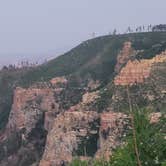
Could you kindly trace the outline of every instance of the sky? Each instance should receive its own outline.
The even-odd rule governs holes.
[[[12,63],[16,63],[21,60],[40,61],[44,60],[46,58],[53,58],[69,50],[73,47],[85,40],[86,40],[92,37],[92,33],[95,32],[97,36],[108,34],[110,31],[111,33],[115,27],[120,32],[124,32],[128,26],[134,27],[138,25],[142,25],[166,23],[166,0],[91,0],[0,0],[0,66]]]

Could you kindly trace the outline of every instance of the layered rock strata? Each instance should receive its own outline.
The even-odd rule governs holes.
[[[151,59],[135,60],[133,61],[129,60],[125,67],[123,67],[119,74],[115,77],[114,82],[115,85],[120,85],[124,86],[129,85],[133,85],[138,83],[142,83],[149,77],[150,77],[151,70],[154,64],[165,62],[166,62],[166,51],[165,51],[160,54],[161,55],[156,55],[155,57]]]
[[[118,73],[119,73],[120,70],[125,63],[134,55],[135,55],[136,51],[132,48],[132,43],[128,41],[126,43],[125,41],[122,49],[117,57],[117,63],[115,67],[115,72]]]
[[[125,114],[121,113],[117,113],[113,112],[109,111],[111,112],[106,112],[101,114],[100,121],[99,141],[99,148],[96,154],[96,158],[104,158],[107,160],[109,160],[111,155],[112,155],[112,151],[116,149],[117,147],[122,146],[124,142],[122,140],[126,135],[127,132],[129,128],[129,121],[130,121],[129,117]]]
[[[58,116],[54,121],[53,127],[51,131],[48,133],[46,145],[43,157],[39,165],[40,166],[60,166],[64,164],[64,163],[68,163],[72,161],[74,152],[78,150],[80,144],[82,139],[86,139],[92,135],[97,133],[97,131],[92,129],[91,124],[95,122],[95,121],[99,119],[99,115],[95,112],[89,111],[91,112],[85,112],[81,111],[81,112],[76,111],[74,112],[66,112],[62,114],[58,115]]]
[[[19,130],[23,129],[25,130],[27,134],[34,128],[35,128],[36,123],[38,122],[44,112],[50,111],[56,113],[58,113],[59,112],[58,107],[58,105],[55,100],[55,94],[54,90],[48,88],[46,89],[30,89],[32,88],[27,89],[17,88],[14,93],[14,102],[13,100],[12,110],[9,117],[9,122],[7,126],[7,127],[10,131],[13,130]]]

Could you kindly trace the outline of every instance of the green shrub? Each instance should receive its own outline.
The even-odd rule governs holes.
[[[137,144],[138,149],[139,153],[139,157],[142,164],[142,166],[160,166],[166,159],[166,139],[165,141],[164,137],[166,134],[164,130],[166,127],[166,118],[163,117],[159,122],[155,124],[151,124],[148,117],[147,110],[136,110],[138,111],[134,111],[134,118],[136,134]],[[116,166],[121,166],[125,165],[132,166],[137,165],[137,162],[134,148],[132,135],[131,133],[127,141],[127,145],[125,147],[117,149],[112,158],[111,159],[111,165]]]

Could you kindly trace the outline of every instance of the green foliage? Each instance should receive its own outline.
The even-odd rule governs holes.
[[[139,33],[119,35],[98,37],[94,39],[85,41],[65,54],[54,59],[44,64],[30,70],[23,75],[20,80],[20,84],[23,86],[28,86],[35,82],[42,81],[47,81],[53,77],[57,76],[68,75],[72,74],[77,73],[82,77],[86,76],[87,74],[91,75],[93,79],[98,79],[102,81],[107,81],[113,77],[114,67],[116,63],[116,58],[118,53],[122,47],[123,43],[126,41],[133,41],[133,47],[137,50],[144,50],[141,56],[142,58],[146,58],[147,54],[151,57],[156,53],[158,53],[164,49],[165,47],[164,43],[162,43],[166,38],[166,32],[150,32],[148,33]],[[157,47],[151,48],[156,45],[161,44],[159,48]]]
[[[162,53],[161,52],[166,50],[166,42],[162,42],[154,45],[151,45],[151,47],[147,49],[146,49],[142,52],[137,55],[136,58],[139,59],[144,59],[142,58],[147,59],[148,59],[152,58],[158,54]]]
[[[88,161],[81,161],[78,159],[74,159],[72,163],[71,162],[70,166],[88,166]]]
[[[81,140],[78,146],[78,148],[75,153],[75,154],[79,156],[83,156],[85,155],[92,156],[92,158],[97,150],[97,145],[98,135],[96,134],[92,135],[88,136],[90,137],[85,138],[81,138]]]
[[[95,122],[89,123],[90,130],[92,131],[96,131],[96,132],[92,134],[90,132],[87,137],[80,138],[80,141],[78,145],[78,149],[75,151],[73,155],[80,156],[85,156],[85,155],[89,156],[94,157],[95,154],[97,150],[98,146],[98,139],[99,135],[98,130],[99,132],[99,125],[100,121],[98,118],[97,120],[93,121]]]
[[[91,159],[87,161],[82,161],[77,158],[75,159],[74,159],[72,163],[71,162],[70,166],[109,166],[109,162],[106,161],[102,159],[100,160],[93,160]]]
[[[93,58],[99,53],[102,52],[103,49],[105,45],[109,42],[110,42],[110,38],[104,37],[100,37],[93,40],[89,40],[82,43],[78,46],[65,54],[54,59],[45,64],[42,65],[36,68],[31,70],[24,75],[21,80],[21,83],[26,86],[27,86],[37,81],[47,81],[52,78],[57,76],[68,75],[75,72],[82,66],[92,59]]]
[[[3,129],[7,122],[10,110],[11,110],[11,107],[13,95],[13,89],[17,86],[19,79],[25,72],[26,71],[12,70],[7,70],[3,71],[4,70],[0,71],[0,130]]]
[[[101,113],[103,111],[107,108],[109,104],[112,97],[113,92],[112,87],[110,88],[104,88],[101,90],[100,91],[100,98],[97,99],[96,102],[94,102],[93,106],[97,112]]]
[[[134,116],[136,135],[137,143],[139,154],[140,159],[143,166],[160,166],[166,159],[166,155],[165,157],[166,151],[166,140],[163,138],[166,134],[164,130],[166,121],[166,118],[163,117],[158,123],[154,124],[150,124],[148,117],[147,110],[137,110],[135,111],[134,112]],[[128,139],[126,147],[120,148],[116,151],[111,159],[111,165],[116,166],[121,166],[126,165],[130,166],[137,165],[133,143],[132,133],[131,135]]]
[[[164,161],[161,166],[166,166],[166,161]]]
[[[112,37],[112,39],[107,43],[106,43],[101,52],[98,53],[92,60],[88,62],[89,63],[80,68],[80,70],[76,73],[78,73],[82,76],[80,77],[84,77],[89,74],[92,78],[92,79],[96,80],[100,80],[101,82],[106,83],[113,77],[114,72],[114,68],[116,64],[116,62],[117,56],[119,52],[122,47],[125,40],[122,38]]]
[[[138,50],[147,50],[151,48],[153,47],[151,46],[158,44],[163,41],[165,41],[166,37],[166,33],[164,32],[150,32],[148,33],[144,32],[146,33],[142,33],[136,34],[138,33],[131,34],[132,38],[131,39],[133,44],[132,44],[135,49]]]

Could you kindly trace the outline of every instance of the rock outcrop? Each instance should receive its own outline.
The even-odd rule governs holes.
[[[93,102],[99,98],[100,98],[99,93],[99,91],[95,91],[95,92],[88,93],[90,92],[88,92],[83,95],[82,100],[82,104],[85,104],[83,105],[88,104],[93,103]]]
[[[74,152],[78,151],[83,139],[89,139],[87,138],[92,136],[90,135],[95,135],[98,131],[93,129],[92,124],[99,119],[99,115],[95,112],[89,111],[91,112],[80,112],[77,111],[73,112],[66,112],[62,114],[58,115],[58,116],[54,121],[53,127],[51,131],[49,131],[47,138],[47,140],[43,157],[39,165],[42,166],[60,166],[64,164],[64,163],[68,163],[72,161]]]
[[[158,123],[160,119],[162,116],[161,112],[154,112],[156,113],[151,113],[150,116],[150,123]]]
[[[8,123],[6,128],[1,138],[0,143],[3,148],[1,149],[0,154],[5,155],[5,160],[2,162],[0,158],[0,165],[7,166],[11,163],[15,166],[19,165],[21,163],[31,163],[38,162],[43,150],[43,146],[45,145],[46,131],[51,130],[53,120],[54,120],[59,113],[63,111],[63,110],[59,108],[58,98],[60,94],[63,89],[64,83],[62,86],[58,81],[58,88],[54,82],[54,85],[47,83],[38,83],[26,89],[21,88],[17,87],[14,92],[12,109],[10,113]],[[23,158],[22,153],[26,153]],[[29,158],[33,159],[28,162]],[[30,153],[32,155],[30,158]]]
[[[96,158],[106,158],[104,159],[109,160],[111,155],[112,155],[111,152],[117,148],[117,147],[122,146],[124,142],[122,140],[126,135],[127,132],[129,128],[129,121],[130,121],[129,117],[125,114],[121,113],[117,113],[113,112],[109,111],[111,112],[106,112],[101,114],[100,121],[99,141],[99,148],[96,154]]]
[[[128,41],[129,42],[125,42],[123,47],[118,56],[117,57],[117,63],[115,67],[115,72],[118,73],[124,64],[134,55],[135,55],[136,50],[135,52],[134,49],[132,47],[132,43]]]
[[[64,76],[62,77],[56,77],[50,80],[50,82],[52,85],[52,86],[56,87],[64,85],[66,85],[68,81],[67,80]]]
[[[82,99],[79,103],[75,105],[70,107],[68,110],[69,112],[72,111],[70,112],[83,110],[85,111],[86,109],[88,112],[89,108],[89,105],[93,103],[98,99],[100,98],[99,91],[95,91],[93,92],[86,92],[86,93],[82,95]]]
[[[87,86],[90,90],[94,90],[98,88],[99,88],[100,84],[99,80],[93,81],[95,80],[90,80]]]
[[[13,130],[17,130],[18,131],[22,129],[26,131],[25,132],[26,134],[30,133],[33,128],[35,128],[35,126],[39,120],[42,116],[44,112],[52,112],[57,113],[59,112],[58,107],[58,105],[55,100],[55,91],[52,89],[47,88],[45,89],[37,89],[31,88],[27,89],[17,88],[16,89],[14,93],[14,99],[12,109],[9,118],[9,122],[7,126],[7,127],[9,131]]]
[[[154,64],[161,63],[166,61],[166,50],[164,53],[163,51],[160,55],[156,55],[155,57],[151,59],[135,60],[133,61],[129,60],[125,67],[123,67],[119,74],[115,77],[114,82],[115,85],[120,85],[124,86],[129,85],[133,85],[138,83],[142,83],[149,77],[150,77],[151,70]]]

